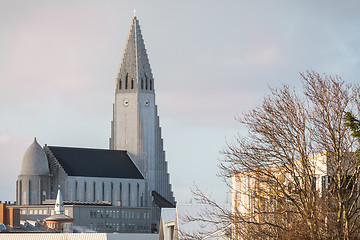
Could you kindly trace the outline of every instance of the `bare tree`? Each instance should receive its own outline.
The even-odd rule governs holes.
[[[353,112],[356,118],[360,114],[359,95],[360,89],[358,85],[348,85],[339,77],[321,75],[315,72],[300,73],[303,83],[303,92],[298,93],[285,84],[282,88],[271,89],[271,94],[263,99],[263,103],[237,119],[248,128],[247,136],[237,135],[235,143],[228,143],[223,153],[225,158],[220,162],[221,176],[226,179],[233,178],[233,210],[229,218],[232,223],[233,239],[349,239],[360,239],[359,184],[360,170],[354,153],[359,146],[359,142],[351,136],[351,130],[345,125],[344,112]],[[198,193],[198,197],[206,202],[206,197]]]
[[[229,206],[226,204],[222,205],[213,200],[196,186],[192,190],[193,195],[196,202],[195,208],[200,207],[196,211],[178,213],[178,217],[181,218],[183,223],[196,222],[196,226],[191,227],[192,231],[184,230],[179,230],[179,239],[193,240],[208,239],[230,239],[231,237],[232,213],[231,209],[223,206]]]

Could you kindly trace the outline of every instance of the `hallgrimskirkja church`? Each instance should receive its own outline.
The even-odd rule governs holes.
[[[116,80],[115,99],[113,106],[113,119],[111,123],[111,135],[109,141],[109,149],[94,149],[44,145],[42,148],[35,138],[24,154],[22,165],[16,184],[16,203],[21,210],[21,214],[44,216],[51,215],[57,192],[60,187],[64,203],[65,213],[75,219],[73,224],[87,227],[100,232],[156,232],[159,224],[161,207],[175,207],[176,202],[173,194],[161,135],[161,131],[155,98],[155,83],[138,20],[135,16],[132,21],[122,60]]]

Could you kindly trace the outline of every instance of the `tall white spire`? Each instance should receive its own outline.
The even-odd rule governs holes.
[[[64,214],[64,205],[62,195],[60,190],[60,186],[59,186],[56,200],[55,207],[55,213],[58,214]]]

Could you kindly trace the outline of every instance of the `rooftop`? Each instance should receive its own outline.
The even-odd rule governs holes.
[[[51,153],[57,160],[69,176],[99,177],[115,178],[145,179],[128,155],[127,151],[98,149],[80,148],[65,147],[49,146],[45,146],[45,152],[49,155],[49,149]]]

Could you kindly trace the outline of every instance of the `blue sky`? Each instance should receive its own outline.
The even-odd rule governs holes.
[[[359,82],[360,60],[360,27],[359,3],[355,1],[160,1],[104,1],[86,0],[40,1],[1,0],[0,7],[0,162],[2,167],[0,178],[0,200],[15,200],[15,182],[20,171],[23,154],[36,135],[40,144],[84,147],[107,148],[114,97],[115,79],[122,56],[134,9],[136,8],[155,80],[156,97],[173,190],[178,201],[184,203],[191,199],[190,189],[194,183],[221,202],[231,197],[226,197],[227,188],[216,175],[218,160],[222,158],[220,152],[228,141],[232,141],[237,134],[247,133],[234,118],[260,103],[271,87],[278,87],[285,82],[301,91],[299,72],[310,70],[341,76],[346,82]]]

